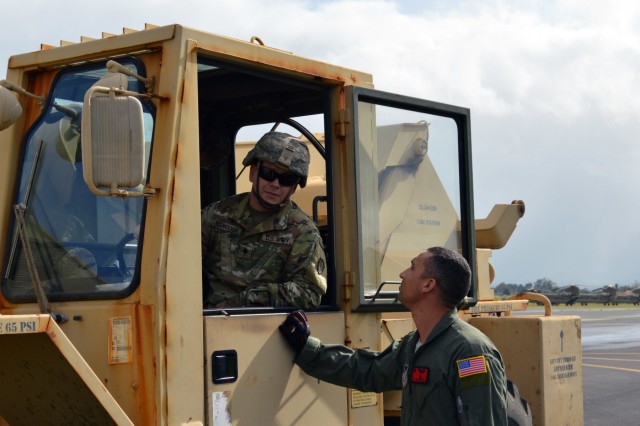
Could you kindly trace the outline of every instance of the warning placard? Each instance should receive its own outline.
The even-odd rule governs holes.
[[[109,340],[110,344],[109,351],[109,363],[112,364],[132,363],[132,332],[131,319],[130,315],[125,317],[114,317],[109,319]]]

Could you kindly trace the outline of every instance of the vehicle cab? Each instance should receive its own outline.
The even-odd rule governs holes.
[[[0,116],[17,122],[0,133],[0,251],[3,261],[0,306],[0,341],[22,335],[23,346],[16,344],[0,358],[3,371],[12,371],[0,393],[0,415],[8,423],[29,423],[44,417],[69,419],[78,413],[78,388],[92,401],[83,403],[86,419],[124,424],[383,424],[384,416],[397,414],[393,395],[370,394],[319,383],[292,366],[290,352],[276,329],[293,308],[203,309],[203,288],[200,211],[212,202],[249,189],[239,164],[252,143],[272,128],[306,139],[312,154],[309,184],[295,193],[294,201],[316,221],[322,234],[327,259],[328,289],[319,308],[308,313],[314,336],[356,348],[382,349],[414,326],[397,298],[399,275],[418,252],[439,244],[462,252],[473,269],[475,283],[466,304],[473,307],[478,300],[478,280],[488,288],[491,278],[490,249],[477,250],[473,207],[469,109],[374,90],[370,74],[301,57],[266,45],[258,38],[245,42],[175,25],[115,35],[11,57],[5,82],[0,89],[4,105]],[[19,362],[25,351],[44,364],[55,361],[65,365],[61,374],[32,377],[29,364]],[[38,396],[44,387],[65,389],[54,410]],[[33,324],[32,330],[6,332],[22,322]],[[506,242],[522,213],[500,237]],[[30,403],[16,403],[16,387]]]

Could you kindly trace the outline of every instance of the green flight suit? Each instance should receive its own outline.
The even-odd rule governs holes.
[[[500,354],[491,341],[477,329],[457,317],[457,310],[453,309],[439,322],[423,345],[415,349],[419,337],[417,332],[412,332],[399,341],[393,343],[381,353],[362,349],[355,350],[339,345],[325,345],[312,336],[294,360],[307,374],[330,383],[363,391],[381,392],[391,390],[402,390],[401,425],[477,425],[482,426],[507,424],[506,402],[506,379],[503,361]]]
[[[296,306],[307,309],[317,306],[326,290],[326,261],[321,238],[316,224],[290,200],[279,210],[272,215],[262,216],[257,224],[249,206],[249,193],[230,197],[212,204],[203,210],[201,219],[203,266],[211,287],[205,307],[214,307],[222,302],[222,307],[255,306]]]

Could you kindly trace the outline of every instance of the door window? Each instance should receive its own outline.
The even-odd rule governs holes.
[[[465,255],[471,265],[475,265],[472,235],[473,219],[471,189],[470,143],[468,133],[468,110],[450,106],[363,89],[353,89],[353,103],[355,110],[356,165],[361,305],[389,304],[398,305],[397,295],[400,282],[399,274],[408,267],[415,256],[432,246],[443,246],[459,251]]]

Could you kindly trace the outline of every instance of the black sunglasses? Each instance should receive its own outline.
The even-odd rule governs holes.
[[[260,165],[258,171],[258,176],[263,179],[269,182],[272,182],[277,179],[280,185],[287,187],[291,187],[297,183],[299,179],[299,176],[289,173],[278,173],[270,169]]]

